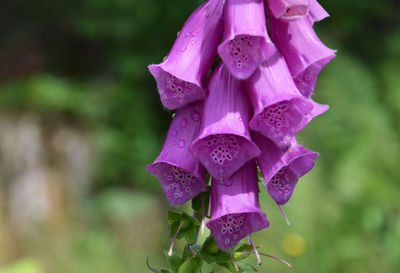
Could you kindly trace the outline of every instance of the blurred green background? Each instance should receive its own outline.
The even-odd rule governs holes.
[[[201,0],[53,0],[1,0],[0,8],[0,273],[103,273],[148,272],[144,263],[147,256],[154,267],[166,267],[162,252],[169,244],[166,215],[167,202],[157,181],[143,168],[159,154],[172,113],[162,109],[154,80],[147,70],[147,65],[160,62],[167,53],[185,20]],[[320,153],[315,169],[301,180],[290,203],[285,209],[293,225],[287,227],[275,204],[262,190],[262,206],[272,224],[270,228],[256,234],[254,238],[263,251],[286,259],[294,265],[293,272],[319,273],[324,272],[356,273],[397,272],[400,265],[400,2],[396,0],[320,0],[321,4],[330,12],[331,17],[315,25],[322,42],[338,50],[337,57],[323,70],[317,83],[314,100],[331,106],[330,110],[307,126],[300,134],[301,143]],[[260,272],[286,272],[290,270],[272,260],[265,259]]]

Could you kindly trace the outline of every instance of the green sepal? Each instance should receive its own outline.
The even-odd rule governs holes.
[[[172,271],[165,269],[161,269],[161,273],[174,273]]]
[[[230,262],[230,258],[226,252],[224,251],[222,251],[218,253],[216,257],[217,258],[216,262],[219,264],[224,264],[222,263]]]
[[[226,268],[228,270],[233,273],[238,273],[238,272],[240,273],[244,271],[239,268],[239,272],[238,270],[237,272],[232,262],[230,261],[228,262],[222,263],[218,263],[218,265],[219,265]]]
[[[251,244],[244,244],[240,245],[236,250],[235,248],[235,252],[243,252],[254,251],[254,250]]]
[[[183,212],[182,215],[181,221],[186,220],[188,220],[188,222],[192,223],[197,226],[200,226],[200,222],[196,219],[185,212]],[[185,229],[184,227],[181,228]]]
[[[251,253],[244,253],[247,252],[253,252],[253,248],[252,245],[248,244],[243,244],[233,252],[232,257],[233,257],[235,261],[239,261],[244,259],[248,257]]]
[[[236,262],[238,266],[242,273],[243,272],[258,272],[258,270],[253,266],[247,263],[241,262]]]
[[[171,224],[172,223],[176,221],[180,221],[182,217],[182,213],[181,212],[171,211],[173,210],[168,210],[168,220]]]
[[[168,255],[168,251],[164,251],[164,254],[167,259],[169,265],[173,272],[177,272],[181,264],[181,259],[180,255],[175,252],[173,252],[171,256]]]
[[[232,262],[230,261],[228,262],[222,263],[218,263],[219,265],[224,267],[233,273],[250,272],[258,272],[258,270],[253,266],[247,263],[242,262],[238,261],[240,262],[235,261],[239,269],[237,272]]]
[[[218,246],[215,239],[211,234],[209,237],[207,237],[203,244],[202,250],[203,250],[210,254],[216,254],[220,251],[221,251]]]
[[[220,250],[216,242],[214,237],[211,234],[204,242],[200,251],[200,255],[203,259],[205,261],[209,264],[217,261],[217,256],[223,251],[221,250]]]
[[[209,200],[210,196],[210,192],[209,190],[205,192],[203,192],[198,195],[193,199],[192,200],[192,209],[196,211],[202,211],[202,203],[204,199],[204,210],[205,208],[204,214],[207,215],[208,213]]]

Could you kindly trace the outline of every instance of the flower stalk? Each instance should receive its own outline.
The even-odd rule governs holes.
[[[267,191],[279,208],[288,226],[290,222],[282,206],[290,200],[299,179],[312,169],[318,154],[299,144],[295,136],[316,117],[328,110],[329,106],[319,104],[312,99],[318,74],[335,55],[335,51],[321,42],[314,30],[314,23],[325,18],[329,15],[316,0],[207,0],[196,9],[185,23],[167,57],[159,64],[150,65],[149,70],[156,80],[161,102],[168,110],[176,110],[159,156],[146,169],[159,180],[169,203],[180,205],[192,200],[193,215],[169,211],[168,218],[171,228],[175,233],[167,257],[172,269],[159,272],[200,273],[203,261],[215,263],[232,271],[243,272],[255,268],[241,261],[249,255],[255,253],[258,267],[262,264],[261,256],[266,256],[279,261],[292,268],[288,262],[274,256],[259,252],[249,234],[269,228],[269,222],[259,202],[260,188]],[[187,246],[181,256],[172,252],[177,238],[185,238]],[[200,234],[204,235],[206,226],[211,234],[201,246],[197,241]],[[249,244],[238,245],[241,239],[248,237]],[[213,66],[217,53],[220,61]],[[208,183],[204,178],[208,173],[210,178]]]

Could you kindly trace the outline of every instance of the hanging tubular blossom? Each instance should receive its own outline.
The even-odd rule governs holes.
[[[224,22],[225,26],[224,37],[225,41],[219,45],[218,52],[221,58],[229,70],[236,78],[245,79],[252,75],[262,61],[270,56],[273,46],[267,33],[264,0],[226,0],[224,15]]]
[[[185,107],[178,110],[172,122],[165,141],[162,151],[156,160],[151,164],[147,166],[147,170],[159,179],[169,202],[176,204],[182,204],[195,197],[199,193],[207,190],[204,180],[204,169],[198,160],[191,155],[188,149],[189,145],[198,134],[200,127],[200,123],[202,107],[202,103],[192,103]]]
[[[314,160],[318,157],[318,153],[311,151],[299,144],[294,139],[289,148],[284,148],[276,146],[271,140],[258,133],[254,132],[253,137],[254,140],[261,150],[261,155],[257,158],[257,162],[264,177],[265,183],[264,185],[273,199],[279,206],[287,203],[293,193],[296,184],[299,178],[309,172],[314,167]]]
[[[295,21],[285,22],[277,19],[272,16],[269,19],[271,38],[278,47],[285,59],[287,63],[296,84],[299,89],[305,97],[310,97],[313,92],[318,74],[322,69],[335,55],[335,51],[325,46],[319,39],[313,29],[314,18],[308,15],[303,18]],[[316,14],[312,16],[317,16],[320,14]]]
[[[314,106],[321,107],[310,99],[305,99],[299,91],[294,83],[284,59],[277,49],[274,55],[262,64],[259,69],[247,82],[247,87],[250,99],[252,103],[254,111],[254,115],[250,122],[250,126],[253,130],[258,131],[272,140],[279,146],[288,144],[299,130],[300,130],[320,112],[316,111],[312,111]]]
[[[221,20],[222,20],[223,0],[209,0],[194,11],[183,27],[176,40],[170,52],[166,58],[161,64],[149,66],[149,70],[156,79],[161,101],[165,107],[172,110],[181,107],[190,102],[202,99],[206,96],[203,86],[203,82],[204,78],[211,66],[216,55],[218,44],[222,37],[223,26]]]
[[[269,0],[268,2],[267,0],[269,10],[271,11],[272,15],[273,16],[278,19],[287,20],[295,20],[301,18],[306,15],[308,10],[309,0]]]
[[[209,94],[204,103],[202,122],[201,128],[199,136],[193,143],[190,149],[193,154],[198,158],[208,171],[212,177],[222,180],[228,178],[248,161],[258,156],[260,152],[258,148],[251,140],[248,125],[250,119],[251,111],[250,103],[246,94],[244,83],[234,77],[229,72],[222,63],[214,70],[209,83]]]
[[[215,179],[212,180],[211,189],[211,219],[206,223],[218,245],[222,249],[228,249],[234,246],[243,238],[252,233],[268,227],[269,223],[265,215],[260,209],[258,197],[258,184],[256,167],[254,161],[250,161],[237,172],[229,179],[229,183],[219,181]]]

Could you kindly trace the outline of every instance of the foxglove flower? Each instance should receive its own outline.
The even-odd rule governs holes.
[[[258,148],[251,140],[248,125],[251,114],[251,107],[245,89],[244,83],[233,76],[225,67],[223,63],[220,63],[211,76],[209,84],[209,95],[205,100],[204,104],[201,128],[199,136],[193,143],[191,147],[191,151],[202,163],[207,169],[211,176],[221,180],[229,177],[249,160],[258,156],[260,152]]]
[[[269,223],[265,215],[260,208],[258,196],[258,184],[256,167],[254,161],[250,161],[245,165],[229,179],[229,183],[224,182],[213,179],[211,187],[211,218],[206,224],[215,238],[218,245],[221,249],[228,249],[234,246],[243,238],[251,233],[255,232],[268,227]]]
[[[285,20],[295,20],[301,18],[306,15],[308,10],[309,0],[268,0],[267,3],[269,9],[274,17],[278,19]]]
[[[322,69],[335,55],[335,51],[325,46],[319,39],[313,29],[313,25],[314,19],[320,19],[321,13],[316,13],[316,9],[312,9],[311,15],[306,16],[303,18],[295,21],[285,22],[277,19],[272,16],[269,17],[269,22],[271,37],[274,42],[278,47],[285,59],[296,84],[299,89],[305,97],[310,97],[313,92],[318,74]]]
[[[256,159],[264,178],[265,184],[264,184],[270,195],[281,209],[287,221],[287,219],[281,207],[288,202],[292,195],[299,178],[309,172],[314,167],[314,160],[318,157],[318,153],[312,151],[299,144],[296,140],[293,140],[289,147],[279,147],[269,139],[257,132],[253,132],[253,138],[255,142],[259,147],[261,151],[261,155]]]
[[[209,0],[194,11],[185,24],[178,36],[170,52],[166,58],[161,64],[148,66],[150,71],[156,79],[161,101],[166,108],[171,109],[175,109],[181,107],[190,102],[202,99],[206,96],[203,86],[203,80],[211,66],[216,55],[218,45],[222,37],[223,27],[222,22],[223,0]]]
[[[198,160],[191,155],[188,148],[190,144],[199,133],[202,107],[202,104],[195,102],[182,108],[177,111],[169,129],[167,135],[162,151],[156,160],[151,164],[147,166],[147,170],[152,174],[158,178],[169,201],[174,204],[181,204],[193,198],[199,193],[207,190],[204,180],[204,169]]]
[[[266,23],[264,0],[227,0],[224,12],[224,23],[225,27],[224,36],[225,41],[218,47],[218,52],[222,60],[233,75],[237,78],[242,79],[246,79],[253,73],[263,60],[270,56],[273,47],[267,32]]]
[[[320,105],[309,99],[304,98],[297,88],[291,76],[285,61],[277,49],[274,55],[262,64],[259,69],[247,82],[247,88],[254,111],[254,115],[250,122],[251,129],[258,131],[271,139],[279,146],[285,145],[290,142],[297,132],[301,130],[311,119],[325,111],[329,107]]]

